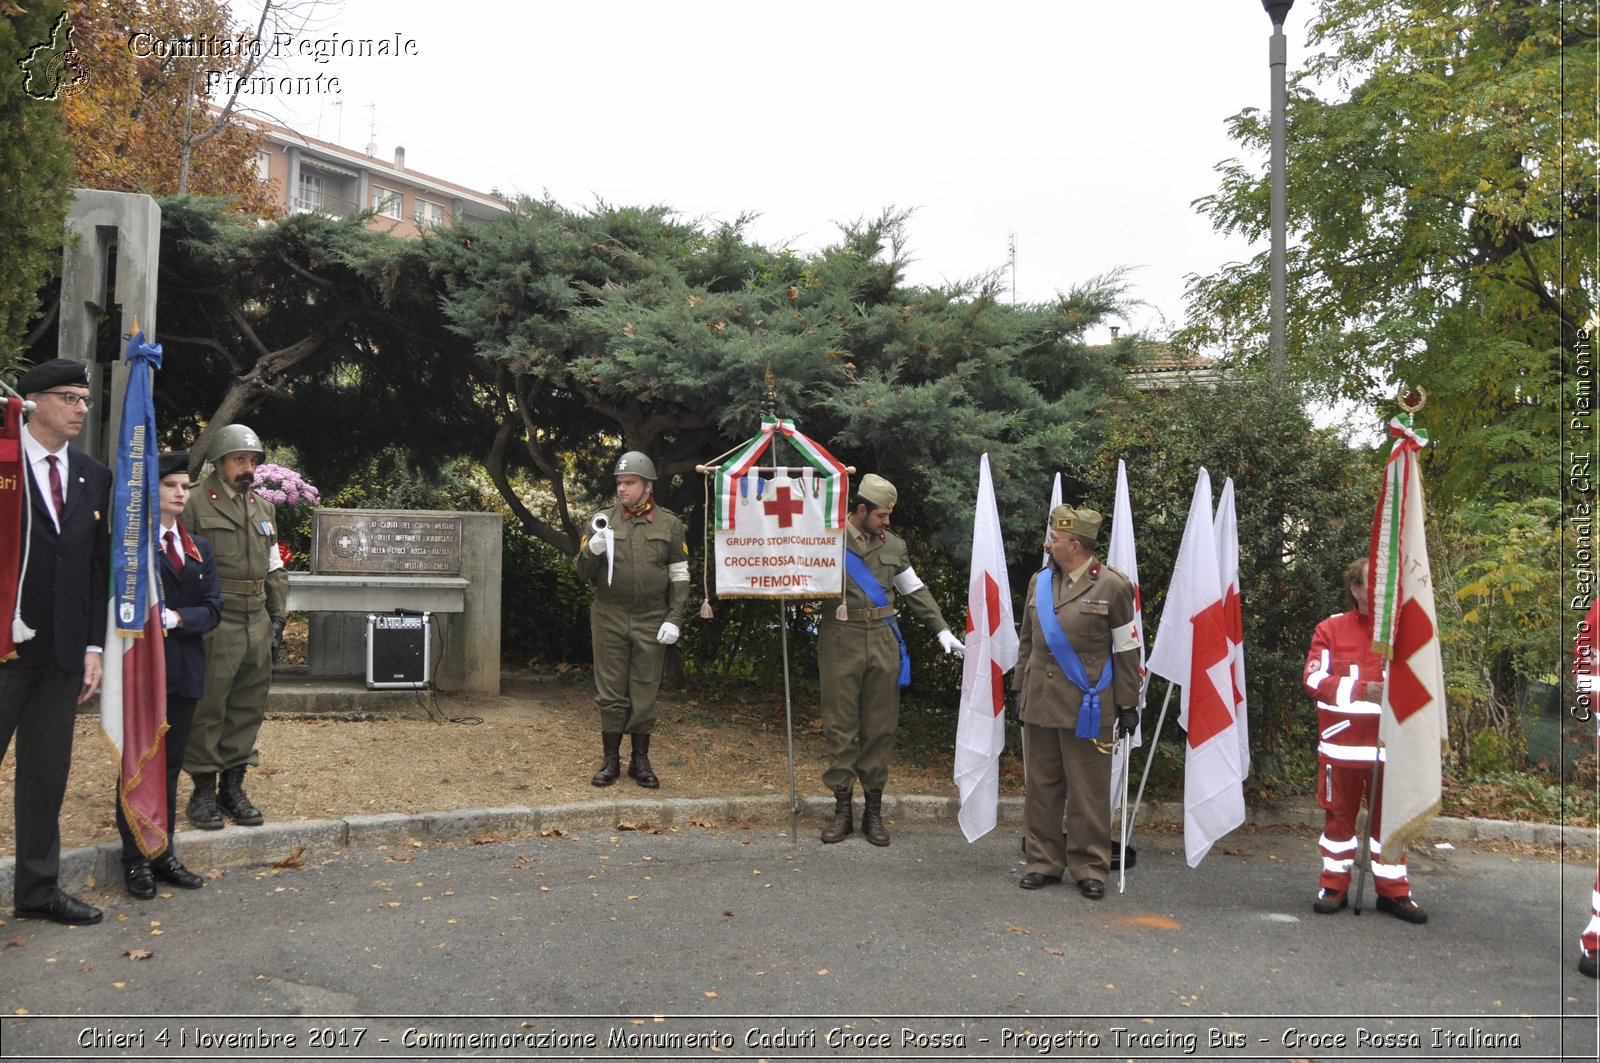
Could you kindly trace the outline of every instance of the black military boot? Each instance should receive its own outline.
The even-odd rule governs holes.
[[[636,780],[639,786],[652,789],[659,788],[660,782],[653,769],[648,758],[651,735],[646,733],[636,733],[631,735],[631,754],[628,775]]]
[[[853,832],[852,788],[835,791],[836,807],[832,819],[823,829],[820,836],[822,843],[838,843]]]
[[[591,780],[592,785],[599,787],[611,786],[620,776],[620,747],[623,735],[619,732],[602,732],[603,756],[601,765]]]
[[[882,819],[881,812],[882,790],[865,792],[865,806],[862,818],[862,831],[869,843],[881,847],[888,846],[891,840]]]
[[[222,811],[238,825],[247,826],[258,826],[264,823],[264,815],[250,800],[243,789],[242,783],[246,770],[244,764],[224,770],[221,774],[217,801]]]
[[[192,773],[193,791],[186,808],[186,814],[191,826],[201,830],[221,830],[225,824],[217,798],[217,772],[199,772]]]

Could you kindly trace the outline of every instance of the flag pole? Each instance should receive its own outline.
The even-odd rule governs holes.
[[[1356,888],[1354,892],[1353,915],[1360,916],[1366,875],[1370,866],[1371,856],[1370,844],[1374,819],[1375,802],[1380,801],[1381,795],[1379,789],[1381,745],[1375,750],[1370,778],[1366,807],[1366,821],[1362,830],[1357,859],[1356,874]]]
[[[1119,853],[1121,857],[1118,862],[1119,875],[1118,894],[1125,893],[1125,884],[1130,823],[1127,804],[1130,773],[1130,762],[1132,747],[1132,733],[1127,733],[1123,735],[1124,750],[1122,760],[1122,793],[1120,831],[1120,846]]]
[[[779,609],[784,683],[789,793],[790,846],[797,845],[798,798],[797,793],[793,733],[793,721],[788,640],[787,635],[787,610],[785,601],[779,600],[777,604]]]
[[[1133,806],[1132,821],[1136,822],[1137,813],[1144,794],[1170,702],[1174,686],[1169,679],[1167,691],[1158,718],[1155,734],[1150,743],[1140,785]],[[1131,823],[1127,834],[1131,838],[1132,830]],[[1145,681],[1148,686],[1148,672]],[[1124,840],[1124,847],[1128,843]]]

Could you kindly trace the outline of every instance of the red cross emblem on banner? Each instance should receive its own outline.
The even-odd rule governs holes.
[[[776,515],[780,529],[792,528],[794,517],[803,511],[803,501],[800,497],[792,496],[791,489],[787,486],[782,486],[775,489],[773,498],[762,502],[764,510],[768,515]]]

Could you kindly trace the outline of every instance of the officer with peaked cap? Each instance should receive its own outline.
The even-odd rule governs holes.
[[[620,748],[623,734],[630,735],[631,753],[627,774],[642,787],[656,789],[661,784],[649,760],[650,741],[657,721],[657,698],[667,647],[678,640],[690,593],[685,522],[652,499],[657,471],[649,456],[632,450],[619,457],[614,469],[618,503],[590,517],[575,563],[579,576],[595,586],[591,615],[594,676],[601,719],[603,758],[591,784],[602,787],[612,785],[620,775]]]
[[[265,817],[244,792],[243,781],[247,768],[260,763],[255,743],[266,710],[275,645],[281,641],[289,582],[277,546],[278,536],[275,507],[252,490],[256,470],[266,457],[259,435],[242,423],[223,426],[213,439],[206,455],[214,470],[190,495],[183,513],[183,523],[208,539],[213,547],[223,602],[221,622],[205,638],[206,661],[204,687],[185,750],[184,765],[195,785],[185,813],[194,827],[207,830],[222,829],[225,815],[241,826],[259,826]]]
[[[1065,872],[1089,900],[1103,899],[1110,868],[1110,780],[1114,730],[1130,733],[1136,728],[1140,664],[1131,584],[1122,574],[1096,560],[1092,553],[1103,521],[1099,512],[1060,504],[1051,511],[1045,546],[1051,561],[1030,580],[1021,626],[1018,662],[1011,685],[1020,693],[1020,717],[1024,726],[1026,870],[1019,884],[1030,891],[1060,882]],[[1067,830],[1062,838],[1063,808]]]
[[[101,922],[102,911],[67,894],[58,885],[60,862],[59,813],[69,775],[75,706],[83,704],[99,688],[109,592],[109,531],[107,518],[113,476],[107,467],[68,443],[79,435],[91,408],[90,383],[85,363],[55,358],[31,368],[17,380],[16,391],[37,405],[20,430],[21,467],[11,489],[21,489],[20,519],[0,529],[0,542],[16,551],[14,564],[22,561],[15,614],[0,617],[16,644],[15,655],[0,663],[0,761],[16,736],[15,867],[13,896],[16,917],[82,925]]]
[[[205,675],[204,636],[216,627],[222,614],[222,597],[212,549],[206,538],[190,532],[179,519],[191,492],[188,452],[161,453],[158,460],[158,567],[162,584],[167,733],[165,747],[166,802],[168,815],[167,848],[152,861],[144,856],[126,819],[122,801],[117,801],[116,820],[121,840],[125,888],[132,897],[144,900],[155,898],[157,880],[184,889],[199,889],[205,880],[180,863],[173,845],[177,811],[176,796],[184,752]]]
[[[932,596],[912,567],[904,540],[888,531],[898,492],[887,479],[868,473],[857,484],[846,521],[846,573],[844,599],[837,611],[824,609],[819,631],[818,654],[822,720],[829,761],[822,779],[835,796],[834,815],[820,833],[823,843],[840,842],[853,831],[852,794],[857,777],[864,788],[863,834],[874,846],[887,846],[890,841],[880,810],[898,723],[901,687],[910,684],[909,661],[897,615],[897,602],[904,602],[923,625],[935,632],[946,653],[964,654],[963,644],[951,631]]]

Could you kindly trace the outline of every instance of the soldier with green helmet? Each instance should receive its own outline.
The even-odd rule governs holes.
[[[837,612],[824,609],[818,643],[822,722],[829,761],[822,780],[836,796],[834,816],[820,833],[823,843],[840,842],[853,831],[852,795],[855,779],[861,779],[865,801],[861,830],[871,845],[887,846],[890,840],[880,812],[898,721],[901,688],[909,683],[909,661],[898,621],[896,601],[903,601],[922,624],[933,631],[947,654],[964,655],[963,643],[951,631],[932,596],[913,569],[904,540],[888,531],[898,494],[894,486],[880,475],[866,474],[857,485],[846,521],[846,572],[844,600]]]
[[[649,759],[650,740],[657,720],[657,698],[667,647],[679,639],[690,592],[685,522],[652,499],[657,470],[649,457],[636,450],[622,454],[614,469],[618,503],[591,516],[574,563],[579,576],[596,587],[591,612],[594,675],[601,718],[603,760],[590,782],[600,787],[612,785],[620,775],[620,750],[623,734],[630,735],[631,753],[627,774],[643,787],[654,789],[661,785]]]
[[[212,543],[224,606],[219,625],[205,636],[206,664],[203,690],[184,753],[184,768],[193,778],[194,790],[185,812],[193,827],[209,830],[222,829],[225,815],[239,825],[254,826],[264,823],[264,816],[243,791],[246,768],[260,763],[255,744],[266,708],[275,648],[281,643],[289,580],[279,553],[275,507],[252,490],[256,468],[266,460],[260,437],[246,425],[230,424],[218,431],[206,452],[213,471],[189,497],[181,519]]]

